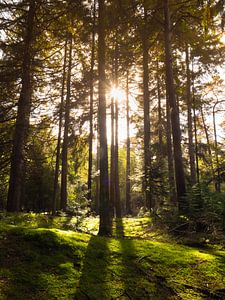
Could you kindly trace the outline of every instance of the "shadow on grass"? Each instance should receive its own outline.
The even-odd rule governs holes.
[[[110,294],[108,278],[108,272],[107,268],[110,262],[110,255],[108,245],[108,238],[96,236],[92,236],[89,242],[85,256],[83,264],[82,273],[79,283],[77,287],[77,291],[73,299],[81,300],[83,299],[100,300],[104,300],[111,299]]]
[[[146,289],[146,286],[149,286],[149,282],[145,283],[145,279],[143,275],[140,271],[137,266],[137,259],[138,259],[134,245],[133,240],[131,239],[124,239],[124,228],[122,219],[115,219],[115,233],[118,238],[120,244],[121,256],[121,262],[122,268],[120,277],[123,283],[123,289],[118,299],[152,299],[150,294],[150,290]]]
[[[51,214],[45,213],[25,213],[21,212],[23,213],[14,213],[0,214],[0,221],[2,220],[6,224],[19,226],[33,228],[49,228],[70,229],[76,229],[77,225],[77,218],[76,220],[75,218],[76,222],[73,222],[73,216],[52,216]]]
[[[123,239],[124,234],[123,219],[116,219],[116,226],[115,231],[116,235],[119,239],[121,250],[121,262],[122,266],[121,279],[123,282],[123,291],[117,299],[134,299],[132,300],[141,299],[177,299],[176,294],[166,283],[164,278],[157,275],[153,268],[144,268],[141,262],[142,258],[137,256],[134,244],[133,239]]]
[[[110,238],[95,236],[91,237],[85,256],[83,266],[81,271],[82,273],[77,289],[73,299],[80,300],[84,300],[89,299],[93,300],[132,299],[179,299],[172,297],[175,295],[171,289],[167,286],[165,282],[159,283],[165,279],[157,277],[153,269],[149,271],[149,264],[147,269],[140,260],[142,259],[137,255],[133,240],[124,238],[124,229],[122,219],[116,219],[114,222],[114,234],[116,238]]]
[[[79,279],[81,265],[79,265],[81,260],[79,253],[86,250],[83,244],[84,249],[76,252],[68,245],[60,240],[56,233],[49,231],[35,232],[35,230],[27,231],[24,229],[15,231],[15,229],[6,234],[3,240],[0,240],[0,293],[1,299],[36,299],[40,300],[51,299],[71,299],[75,291],[75,287]]]

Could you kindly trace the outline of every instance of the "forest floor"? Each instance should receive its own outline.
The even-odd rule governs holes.
[[[98,218],[89,218],[82,222],[78,222],[77,218],[59,217],[53,218],[43,214],[29,214],[5,215],[1,214],[0,219],[0,299],[18,300],[23,299],[33,300],[72,299],[84,300],[137,299],[225,299],[225,250],[222,246],[214,245],[207,245],[200,247],[192,247],[179,244],[170,236],[154,228],[150,218],[126,218],[113,221],[113,236],[109,238],[97,236]]]

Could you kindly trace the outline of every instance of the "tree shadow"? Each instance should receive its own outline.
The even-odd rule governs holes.
[[[123,290],[120,295],[115,299],[130,299],[134,300],[139,299],[153,299],[157,300],[170,299],[179,299],[173,297],[178,295],[166,284],[165,278],[157,276],[157,273],[153,266],[150,268],[142,262],[142,257],[138,257],[137,252],[134,245],[134,240],[129,238],[124,238],[124,228],[122,219],[115,219],[115,232],[118,239],[120,243],[121,251],[121,262],[122,266],[121,275],[121,279],[123,282]]]
[[[106,237],[92,236],[89,242],[83,263],[82,274],[79,281],[76,292],[73,299],[82,300],[82,299],[101,300],[105,300],[110,299],[110,292],[108,282],[108,266],[110,262],[110,252],[108,246],[108,238]]]
[[[75,286],[79,280],[80,260],[80,252],[84,251],[85,243],[77,242],[80,246],[80,250],[74,251],[72,246],[67,243],[63,243],[58,235],[51,231],[37,231],[33,229],[28,231],[24,229],[15,228],[4,234],[4,238],[0,242],[0,280],[3,285],[0,284],[0,295],[5,298],[0,299],[56,299],[63,299],[65,293],[69,294],[73,294],[75,290]],[[67,280],[67,276],[72,278],[74,288],[70,286],[70,282]]]

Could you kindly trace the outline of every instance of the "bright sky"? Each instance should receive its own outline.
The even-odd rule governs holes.
[[[126,113],[126,94],[124,90],[122,88],[118,87],[112,87],[112,88],[106,96],[109,102],[112,97],[118,99],[119,115],[119,122],[118,126],[119,128],[118,133],[118,137],[119,143],[124,142],[125,142],[127,138]],[[129,97],[130,115],[131,115],[133,111],[136,111],[138,107],[135,98],[130,94],[129,93]],[[111,116],[110,113],[107,117],[107,131],[108,143],[110,146],[111,140]],[[131,123],[130,124],[130,137],[135,136],[136,131],[135,130],[135,125]]]

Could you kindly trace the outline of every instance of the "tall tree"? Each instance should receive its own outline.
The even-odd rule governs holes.
[[[68,165],[68,142],[69,142],[68,138],[69,130],[70,119],[71,97],[71,80],[72,58],[72,44],[73,38],[72,40],[72,35],[70,32],[69,41],[69,55],[68,60],[67,81],[67,85],[66,83],[67,91],[65,104],[64,119],[64,132],[62,148],[62,164],[61,185],[61,209],[66,212],[67,204],[67,187]]]
[[[144,162],[145,184],[145,197],[146,207],[151,210],[153,207],[151,189],[151,165],[150,142],[150,119],[149,112],[150,114],[149,95],[149,69],[148,65],[149,61],[149,45],[147,29],[147,4],[146,0],[144,2],[144,25],[143,23],[144,28],[142,36],[142,47],[143,55],[142,59],[143,75],[143,91],[144,113]]]
[[[99,110],[98,114],[99,122],[99,128],[100,150],[100,196],[99,206],[100,219],[99,230],[98,235],[111,235],[111,219],[110,215],[109,194],[108,162],[107,136],[106,125],[106,95],[105,97],[106,89],[106,85],[105,62],[105,24],[106,20],[105,11],[105,0],[99,0],[98,26],[98,64],[99,86]]]
[[[32,62],[34,58],[34,53],[32,47],[33,42],[34,38],[35,16],[35,11],[36,5],[35,0],[30,0],[28,8],[24,44],[23,62],[22,69],[22,83],[18,106],[16,122],[14,134],[12,151],[11,162],[10,179],[9,184],[7,206],[7,211],[19,211],[21,208],[21,199],[22,187],[24,175],[24,153],[29,126],[30,113],[31,107],[32,85]]]
[[[89,139],[89,154],[88,173],[88,199],[91,200],[92,198],[92,176],[93,156],[93,114],[94,98],[93,100],[94,92],[94,73],[95,53],[95,45],[96,25],[96,0],[94,0],[93,5],[93,16],[92,33],[92,37],[91,44],[92,42],[91,49],[91,56],[90,77],[90,109],[89,122],[90,126]]]
[[[110,161],[110,210],[112,217],[114,216],[115,200],[115,129],[115,121],[115,102],[114,97],[111,97],[111,142]]]
[[[156,73],[157,89],[158,107],[158,132],[159,150],[159,159],[160,161],[163,157],[163,127],[162,112],[161,95],[160,79],[159,72],[159,61],[157,57],[156,66]]]
[[[174,162],[175,166],[175,174],[176,186],[178,202],[178,208],[180,213],[183,213],[187,212],[188,206],[185,199],[186,191],[184,171],[181,144],[181,135],[179,115],[179,109],[177,104],[175,90],[174,85],[173,64],[172,66],[173,59],[171,41],[171,35],[172,31],[171,24],[171,17],[169,7],[169,0],[164,0],[164,4],[165,38],[165,55],[166,77],[166,86],[168,97],[169,105],[171,112],[172,135],[173,137]]]
[[[117,218],[121,218],[121,211],[120,194],[119,175],[119,152],[118,133],[118,126],[119,116],[118,97],[115,97],[115,149],[114,147],[115,155],[115,160],[114,165],[115,163],[115,206],[116,216]],[[115,44],[116,42],[115,49],[115,86],[117,90],[118,88],[118,49],[117,32],[116,34],[116,39]]]
[[[131,203],[131,183],[130,179],[131,167],[131,163],[130,144],[130,116],[129,97],[129,71],[127,71],[126,78],[126,119],[127,135],[127,139],[126,158],[126,214],[132,214]]]
[[[59,112],[59,116],[58,135],[57,141],[56,156],[55,170],[54,179],[53,193],[52,208],[52,212],[53,216],[56,212],[57,206],[57,196],[58,184],[59,170],[60,160],[61,140],[62,129],[63,113],[63,108],[65,91],[66,73],[67,50],[67,39],[66,39],[64,51],[64,57],[63,68],[62,79],[61,98]]]
[[[190,67],[189,48],[187,42],[185,46],[186,62],[186,92],[187,104],[188,124],[188,146],[189,158],[190,170],[191,179],[190,181],[193,186],[196,182],[196,177],[195,158],[194,148],[193,137],[193,126],[192,107],[191,88],[191,82]]]
[[[166,128],[166,132],[167,150],[167,154],[168,174],[168,178],[169,192],[169,196],[171,204],[173,204],[177,205],[177,197],[175,184],[174,167],[174,159],[172,143],[172,135],[171,137],[172,132],[171,123],[171,119],[169,103],[168,99],[166,99],[166,118],[167,116],[166,123],[167,127]],[[168,98],[168,95],[166,95],[166,98]]]

